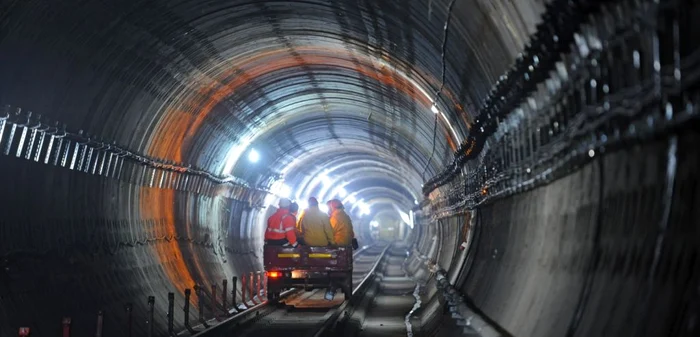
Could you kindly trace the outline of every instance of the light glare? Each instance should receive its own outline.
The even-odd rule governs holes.
[[[330,185],[332,182],[330,178],[325,174],[324,173],[321,177],[321,181],[322,181],[324,185]]]
[[[248,157],[249,161],[255,163],[259,160],[259,154],[255,149],[251,149],[249,152]]]
[[[367,205],[364,201],[360,200],[356,204],[360,211],[360,215],[369,215],[371,212],[369,205]]]
[[[299,205],[299,209],[302,210],[304,210],[308,208],[308,201],[304,200],[298,200],[297,203]]]
[[[413,220],[413,215],[411,210],[409,214],[399,210],[399,214],[403,222],[407,224],[410,228],[413,228],[414,225]]]
[[[290,198],[292,193],[291,187],[283,182],[285,181],[283,180],[279,180],[274,183],[273,184],[270,189],[270,192],[282,198]]]
[[[319,207],[320,210],[325,213],[328,213],[329,209],[327,205],[325,204],[320,204]]]
[[[291,189],[288,185],[284,184],[281,184],[281,185],[278,192],[279,196],[283,197],[284,198],[289,198],[291,194]]]

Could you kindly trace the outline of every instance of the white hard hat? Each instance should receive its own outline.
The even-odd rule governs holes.
[[[289,207],[291,204],[291,200],[290,200],[287,198],[281,198],[278,205],[279,205],[279,208],[289,208]]]

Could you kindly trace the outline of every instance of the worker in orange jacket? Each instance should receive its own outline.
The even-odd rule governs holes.
[[[286,246],[296,247],[298,245],[295,232],[296,224],[296,219],[294,215],[290,213],[291,200],[284,198],[280,200],[278,210],[268,218],[266,231],[265,234],[265,245]]]
[[[352,222],[348,214],[344,210],[344,206],[341,201],[334,199],[327,202],[327,205],[329,209],[330,217],[330,224],[333,230],[335,244],[339,246],[351,246],[355,236]]]

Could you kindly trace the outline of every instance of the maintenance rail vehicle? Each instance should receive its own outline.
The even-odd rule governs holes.
[[[341,289],[347,301],[352,295],[353,247],[321,247],[299,246],[295,248],[291,247],[274,246],[264,245],[264,265],[267,277],[267,292],[268,300],[272,302],[278,301],[282,291],[293,288],[303,289],[309,291],[318,288],[326,288]]]

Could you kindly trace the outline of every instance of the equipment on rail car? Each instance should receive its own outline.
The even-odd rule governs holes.
[[[288,247],[265,245],[264,250],[264,262],[267,278],[267,292],[268,300],[274,302],[279,300],[281,292],[287,289],[296,288],[310,290],[318,288],[341,289],[345,295],[345,299],[349,299],[352,294],[353,251],[351,247],[312,247],[308,246]]]

